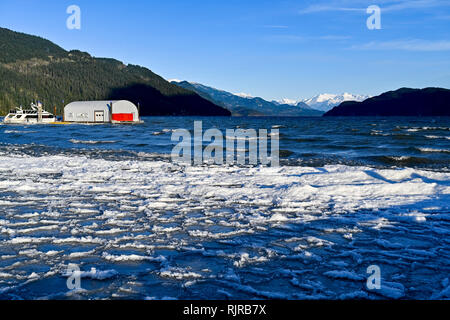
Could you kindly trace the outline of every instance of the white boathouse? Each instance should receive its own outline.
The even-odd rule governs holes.
[[[140,121],[138,108],[132,103],[126,100],[119,100],[117,101],[81,101],[73,102],[65,106],[64,111],[64,122],[83,123],[136,123]]]

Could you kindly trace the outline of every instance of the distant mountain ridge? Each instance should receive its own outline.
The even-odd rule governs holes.
[[[188,115],[211,116],[230,116],[231,112],[192,92],[170,83],[146,68],[134,65],[125,65],[119,61],[107,58],[95,58],[87,53],[76,50],[67,51],[46,39],[39,37],[16,32],[0,27],[0,113],[3,114],[20,105],[28,106],[33,100],[39,100],[43,102],[45,107],[52,111],[54,106],[57,107],[57,113],[62,114],[63,105],[72,101],[85,100],[129,100],[136,104],[140,104],[141,115]]]
[[[323,115],[323,112],[313,109],[301,101],[297,105],[284,104],[280,104],[276,102],[270,102],[258,97],[254,97],[244,94],[235,94],[194,82],[175,80],[170,82],[181,87],[195,92],[204,98],[231,111],[233,116],[285,116],[289,117],[304,116],[319,116]]]
[[[344,93],[342,94],[320,94],[308,99],[297,100],[285,99],[280,100],[282,101],[277,101],[277,103],[283,103],[287,104],[296,105],[300,102],[303,102],[311,108],[321,111],[326,112],[337,106],[343,102],[348,101],[363,101],[370,97],[366,95],[353,94],[349,93]]]
[[[362,102],[344,102],[326,113],[325,116],[450,116],[450,90],[442,88],[430,88],[420,89],[402,88],[397,90],[387,92],[375,97],[366,100]]]
[[[369,96],[365,95],[346,93],[341,94],[321,94],[316,96],[312,98],[303,100],[306,104],[315,109],[320,110],[325,112],[330,110],[336,106],[344,102],[349,101],[355,101],[360,102],[365,100],[369,98]]]

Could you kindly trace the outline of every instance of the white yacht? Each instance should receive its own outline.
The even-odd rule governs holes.
[[[44,110],[41,103],[36,104],[32,103],[30,109],[23,109],[22,106],[15,110],[11,110],[9,114],[4,118],[3,122],[6,124],[37,124],[41,123],[45,124],[52,123],[56,122],[57,120],[56,116]]]

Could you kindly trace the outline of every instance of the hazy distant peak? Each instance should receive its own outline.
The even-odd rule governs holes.
[[[183,80],[175,79],[169,79],[166,81],[173,83],[179,83],[183,82]]]
[[[246,93],[232,93],[235,95],[242,98],[246,98],[250,99],[255,97],[251,95]]]

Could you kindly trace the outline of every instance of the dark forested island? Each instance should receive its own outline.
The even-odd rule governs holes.
[[[450,90],[441,88],[432,88],[418,89],[402,88],[395,91],[387,92],[375,97],[366,100],[362,102],[345,102],[326,113],[324,116],[450,116]]]
[[[0,27],[0,115],[7,113],[11,109],[21,105],[28,106],[32,101],[39,100],[52,112],[54,106],[60,115],[64,105],[72,101],[83,100],[112,100],[125,99],[141,106],[141,115],[189,115],[212,116],[227,116],[232,115],[229,111],[201,97],[195,93],[170,83],[146,68],[134,65],[125,65],[121,62],[113,59],[101,58],[94,58],[87,53],[75,50],[67,51],[53,43],[42,38],[12,31]]]

